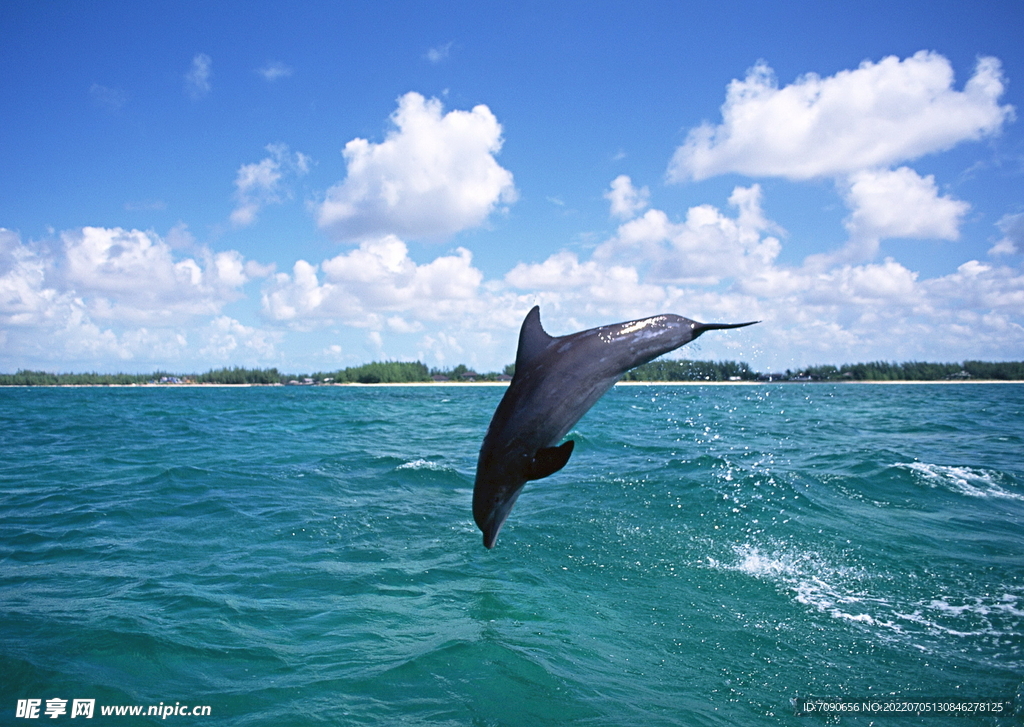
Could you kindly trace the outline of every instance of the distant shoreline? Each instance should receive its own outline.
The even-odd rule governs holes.
[[[261,384],[191,383],[167,384],[160,383],[128,384],[0,384],[0,388],[120,388],[171,389],[196,388],[272,388],[343,387],[366,388],[399,387],[508,387],[509,381],[456,382],[442,382],[362,383],[351,382],[308,385]],[[616,382],[616,386],[743,386],[808,384],[897,385],[1023,384],[1024,380],[978,379],[974,380],[870,380],[848,381],[795,381],[789,380],[761,381],[624,381]]]

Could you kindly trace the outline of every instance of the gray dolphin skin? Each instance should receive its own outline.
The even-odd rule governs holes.
[[[546,477],[564,468],[574,448],[573,440],[555,446],[610,387],[627,371],[690,342],[708,330],[737,328],[757,323],[707,324],[670,314],[594,328],[566,336],[552,337],[541,327],[539,306],[535,306],[526,316],[521,329],[513,379],[492,418],[480,450],[473,497],[473,518],[483,533],[483,546],[493,548],[500,530],[526,482]]]

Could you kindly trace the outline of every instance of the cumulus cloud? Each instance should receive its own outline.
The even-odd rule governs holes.
[[[567,294],[586,299],[588,308],[607,308],[610,303],[619,310],[632,309],[651,309],[666,299],[665,291],[660,286],[642,283],[638,271],[631,266],[605,265],[593,260],[581,263],[576,254],[569,252],[559,252],[537,264],[520,263],[505,275],[505,282],[512,286],[523,290],[553,292],[562,297]]]
[[[842,249],[809,257],[806,264],[819,271],[835,265],[873,260],[884,238],[958,239],[962,222],[971,205],[939,192],[934,176],[922,176],[906,165],[891,169],[892,165],[951,148],[959,143],[997,134],[1014,116],[1014,107],[997,103],[1006,88],[999,60],[983,56],[961,91],[955,88],[951,63],[938,53],[922,51],[902,60],[892,56],[826,77],[808,74],[780,89],[770,67],[759,61],[744,79],[730,82],[719,125],[704,124],[689,133],[684,144],[677,149],[668,168],[668,181],[698,180],[724,173],[782,177],[792,180],[833,177],[850,214],[845,223],[850,236]],[[993,255],[1010,248],[997,242]]]
[[[62,233],[63,259],[58,269],[62,283],[82,297],[92,317],[140,321],[166,320],[183,315],[203,315],[217,313],[224,304],[239,297],[239,288],[249,280],[241,253],[234,251],[214,253],[204,249],[197,258],[176,259],[170,246],[154,234],[135,230],[86,227],[79,230]]]
[[[836,263],[859,262],[872,259],[878,251],[881,238],[906,238],[955,240],[959,238],[961,221],[970,209],[969,203],[946,196],[940,196],[933,176],[922,177],[908,166],[892,170],[873,169],[857,172],[838,182],[845,202],[852,212],[845,222],[850,238],[843,248],[835,252],[813,256],[809,261],[819,268]]]
[[[988,252],[992,255],[1006,255],[1024,252],[1024,213],[1005,214],[996,224],[1003,236]]]
[[[5,326],[29,326],[43,323],[54,307],[68,304],[67,296],[54,288],[46,285],[46,279],[54,265],[39,249],[22,244],[19,236],[12,231],[0,228],[0,305],[0,322]]]
[[[1024,277],[1019,269],[993,265],[971,260],[959,266],[955,273],[927,281],[928,292],[965,312],[1007,315],[1016,319],[1019,327],[1021,313],[1024,309]]]
[[[649,205],[650,190],[645,186],[639,189],[634,188],[630,177],[626,175],[620,175],[611,182],[611,189],[603,195],[610,203],[610,214],[621,219],[630,219]]]
[[[319,225],[340,240],[372,239],[391,234],[406,238],[440,238],[481,224],[498,205],[512,203],[516,198],[512,174],[494,160],[502,145],[501,126],[486,105],[478,105],[470,111],[455,110],[444,114],[441,102],[412,92],[400,97],[398,108],[391,117],[394,127],[379,145],[358,137],[347,143],[343,152],[348,167],[346,179],[330,188],[318,210]]]
[[[268,272],[234,251],[214,252],[201,247],[188,257],[177,257],[169,244],[154,233],[116,228],[87,227],[64,232],[56,239],[43,242],[23,243],[17,234],[0,230],[0,328],[5,340],[5,353],[21,360],[95,361],[107,359],[121,360],[168,361],[182,356],[188,349],[188,329],[204,317],[220,316],[224,306],[242,296],[242,287],[255,276]],[[253,331],[246,340],[258,342],[261,334]],[[229,332],[241,341],[239,329]]]
[[[265,287],[262,300],[264,314],[277,321],[293,321],[300,324],[317,319],[336,319],[351,325],[365,327],[381,327],[390,316],[393,329],[416,326],[400,318],[395,320],[396,313],[405,313],[419,320],[439,320],[468,303],[474,303],[484,275],[472,265],[471,252],[459,247],[454,255],[440,256],[428,264],[419,265],[409,258],[407,245],[394,235],[379,239],[363,241],[357,249],[322,262],[319,266],[300,260],[295,263],[291,273],[279,273]]]
[[[959,236],[959,223],[970,208],[968,203],[945,196],[939,196],[933,175],[922,177],[906,166],[893,170],[872,170],[859,172],[850,176],[846,200],[853,212],[846,226],[854,236],[869,236],[889,238],[933,238],[956,240]]]
[[[189,71],[184,76],[186,93],[194,100],[204,97],[211,91],[212,59],[206,53],[197,53],[193,58]]]
[[[737,280],[724,297],[744,293],[767,323],[750,334],[753,339],[763,342],[762,367],[778,369],[816,363],[836,363],[875,360],[920,360],[961,361],[967,358],[999,358],[1008,350],[1024,348],[1024,321],[1020,314],[1024,291],[1024,275],[1018,270],[968,261],[954,274],[927,279],[890,258],[881,263],[847,264],[819,271],[807,266],[774,268],[752,278]]]
[[[300,152],[290,153],[288,146],[284,144],[270,144],[266,148],[270,155],[259,162],[242,165],[236,174],[235,187],[235,198],[237,205],[230,217],[232,224],[237,227],[248,226],[255,221],[258,213],[264,206],[282,202],[285,196],[281,183],[286,175],[302,176],[308,172],[311,159]]]
[[[752,176],[777,176],[797,180],[842,175],[870,168],[885,167],[997,133],[1013,115],[1013,106],[997,104],[1006,86],[998,59],[989,57],[979,58],[974,74],[959,92],[953,87],[954,75],[949,61],[937,53],[921,51],[903,61],[893,56],[827,77],[809,74],[780,89],[772,71],[763,61],[753,67],[744,80],[733,80],[729,85],[720,125],[703,124],[692,130],[672,158],[667,174],[670,181],[699,180],[730,171]]]
[[[293,75],[293,69],[282,62],[273,61],[256,70],[266,81],[271,82]]]
[[[264,361],[272,358],[276,353],[276,343],[282,339],[281,333],[266,331],[244,325],[238,321],[226,315],[219,315],[198,331],[201,343],[198,353],[204,359],[217,362]]]
[[[662,210],[650,209],[643,216],[623,223],[615,235],[595,249],[594,258],[599,261],[627,260],[644,267],[647,279],[656,282],[684,283],[697,281],[714,285],[726,277],[752,274],[771,265],[782,247],[777,238],[766,233],[781,230],[776,225],[765,218],[761,208],[761,188],[756,184],[749,187],[736,187],[728,201],[738,212],[736,217],[728,217],[712,205],[702,205],[690,208],[683,222],[673,222]]]

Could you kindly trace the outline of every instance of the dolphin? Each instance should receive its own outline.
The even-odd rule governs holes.
[[[589,329],[565,336],[552,337],[541,326],[539,306],[534,306],[525,317],[520,333],[514,375],[491,420],[479,453],[473,499],[474,520],[483,533],[483,545],[492,549],[502,527],[526,482],[546,477],[564,468],[574,448],[573,439],[555,446],[610,387],[628,371],[689,342],[709,330],[737,328],[754,324],[758,321],[732,324],[700,323],[677,315],[669,314]]]

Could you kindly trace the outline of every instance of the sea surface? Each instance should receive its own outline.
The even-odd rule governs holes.
[[[470,513],[478,446],[504,389],[498,387],[4,388],[0,397],[0,724],[597,726],[742,725],[1018,725],[1024,719],[1024,385],[769,384],[750,386],[618,386],[569,433],[578,444],[566,469],[527,485],[493,551],[486,550]],[[811,698],[857,703],[999,703],[996,713],[796,712]],[[93,700],[94,718],[71,716],[75,700]],[[139,717],[100,714],[133,706],[145,708]],[[17,717],[24,712],[38,699],[38,719]],[[149,706],[180,712],[146,717]]]

